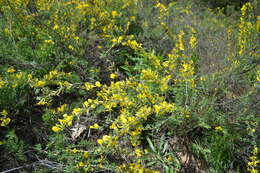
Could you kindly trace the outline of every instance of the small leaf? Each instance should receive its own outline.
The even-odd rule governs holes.
[[[160,143],[159,150],[162,151],[164,142],[162,141],[164,140],[163,135],[160,140]]]
[[[152,151],[155,153],[157,152],[156,149],[153,144],[151,140],[147,137],[147,140]]]
[[[164,170],[165,173],[170,173],[170,169],[167,165],[163,164]]]
[[[164,147],[162,151],[164,154],[168,148],[168,144],[167,141],[164,145]]]
[[[175,173],[174,168],[172,167],[170,167],[169,173]]]
[[[206,129],[210,129],[211,127],[207,124],[205,122],[201,122],[198,126]]]
[[[145,165],[148,167],[155,165],[157,162],[158,161],[152,161],[148,163]]]

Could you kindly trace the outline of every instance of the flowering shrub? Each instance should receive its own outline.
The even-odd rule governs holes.
[[[31,165],[33,172],[44,172],[49,171],[62,172],[180,172],[188,167],[198,171],[215,172],[240,171],[257,172],[258,163],[257,114],[259,107],[258,99],[260,82],[259,63],[258,24],[253,15],[253,9],[257,4],[245,3],[238,14],[239,18],[235,16],[227,17],[219,9],[213,10],[198,6],[192,2],[184,1],[179,2],[130,0],[57,0],[6,0],[0,2],[0,24],[1,30],[0,53],[0,126],[0,148],[3,152],[1,171],[15,167],[26,170],[28,168],[19,164]]]

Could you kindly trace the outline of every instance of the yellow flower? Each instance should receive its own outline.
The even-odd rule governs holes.
[[[115,38],[114,37],[111,41],[114,43],[117,43],[117,39]]]
[[[255,146],[252,153],[255,155],[257,155],[259,150],[259,148]]]
[[[18,85],[19,84],[14,84],[13,83],[12,88],[16,88]]]
[[[168,83],[171,78],[171,75],[169,75],[165,76],[165,77],[161,79],[160,84],[159,82],[160,86],[159,87],[162,92],[164,92],[168,90],[169,88]]]
[[[111,124],[109,128],[111,129],[115,129],[114,130],[118,129],[116,124],[114,123],[112,123],[112,126]]]
[[[84,158],[88,159],[89,155],[88,152],[84,152],[83,157],[84,155]]]
[[[255,156],[248,157],[252,160],[256,160],[258,158],[256,156]]]
[[[33,78],[32,74],[28,74],[28,78],[31,79]]]
[[[88,107],[89,105],[88,101],[86,101],[83,103],[85,107]]]
[[[258,161],[251,161],[253,162],[248,162],[248,166],[255,166],[253,167],[258,166],[256,165],[260,162]]]
[[[61,128],[56,126],[53,126],[52,129],[54,132],[58,132],[61,131]]]
[[[142,73],[141,79],[144,80],[157,80],[158,78],[158,74],[156,72],[151,70],[152,69],[144,69],[143,68]]]
[[[59,124],[64,124],[65,122],[65,120],[63,119],[59,119],[57,120],[61,123]]]
[[[58,75],[58,71],[56,70],[51,71],[49,73],[49,77],[50,79]]]
[[[103,141],[108,141],[112,138],[110,136],[106,135],[105,134],[102,138]]]
[[[154,105],[153,107],[155,112],[158,114],[160,112],[161,108],[159,105]]]
[[[111,75],[110,73],[110,78],[113,79],[115,79],[117,76],[117,74],[113,73]]]
[[[102,145],[102,144],[111,142],[110,139],[111,141],[111,136],[105,135],[101,138],[103,139],[99,139],[97,140],[98,144]]]
[[[192,35],[190,38],[190,43],[189,41],[191,48],[194,48],[196,45],[197,41],[196,37]]]
[[[11,67],[7,69],[7,72],[10,73],[14,73],[16,70],[12,67]]]
[[[57,111],[62,113],[62,111],[63,113],[66,108],[67,104],[64,104],[62,105],[61,106],[57,108]]]
[[[72,121],[73,117],[74,116],[69,115],[71,116],[66,116],[65,119],[67,122]]]
[[[184,39],[183,41],[184,34],[185,34],[183,30],[181,30],[178,36],[178,46],[179,50],[184,51]]]
[[[84,163],[83,162],[79,162],[78,165],[78,167],[83,167],[84,165]]]
[[[258,170],[256,169],[250,169],[250,173],[258,173]]]
[[[43,105],[47,104],[47,102],[43,100],[40,101],[36,104],[39,105]]]
[[[142,152],[141,149],[137,149],[136,148],[135,153],[137,157],[141,157],[142,156]]]
[[[75,148],[72,150],[70,150],[74,153],[77,153],[79,151]]]
[[[142,44],[141,43],[137,43],[137,41],[135,40],[127,40],[127,42],[123,42],[122,45],[126,45],[135,50],[138,50],[142,48]]]
[[[6,118],[2,120],[1,126],[7,126],[11,120],[10,118]]]
[[[80,108],[74,108],[72,113],[76,115],[77,115],[83,110]]]
[[[119,36],[118,39],[119,43],[120,42],[123,40],[123,36]]]
[[[52,40],[46,40],[43,42],[50,44],[54,44],[54,41]]]
[[[173,161],[173,158],[170,156],[168,156],[167,160],[172,161]]]
[[[71,45],[68,46],[69,49],[74,50],[74,47]]]
[[[100,127],[96,122],[93,126],[90,126],[90,128],[97,129]]]
[[[4,115],[2,116],[7,116],[8,114],[8,112],[4,109],[0,114]]]
[[[57,25],[54,25],[53,29],[56,30],[60,27],[56,24]]]
[[[216,129],[214,130],[218,131],[223,132],[223,128],[220,126],[218,126],[214,128]]]
[[[45,85],[45,82],[43,81],[39,81],[34,85],[37,87],[41,87]]]
[[[102,145],[104,142],[102,139],[99,139],[97,140],[98,144]]]
[[[66,125],[71,126],[72,125],[72,121],[70,121],[66,123],[68,124]]]
[[[88,91],[95,87],[93,84],[86,82],[84,84],[85,89]]]
[[[114,18],[119,15],[117,11],[112,11],[111,14],[113,18]]]
[[[16,74],[17,79],[21,79],[21,78],[23,74],[21,71],[20,73]]]
[[[95,82],[96,87],[101,87],[102,86],[100,82],[98,81]]]

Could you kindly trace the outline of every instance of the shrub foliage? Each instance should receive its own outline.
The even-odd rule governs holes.
[[[244,4],[240,11],[235,11],[236,15],[226,16],[221,9],[210,9],[186,0],[174,1],[108,0],[3,0],[0,3],[0,115],[0,151],[0,170],[21,170],[29,172],[162,172],[170,173],[177,172],[244,172],[258,173],[259,161],[258,155],[259,140],[257,136],[259,121],[260,70],[259,59],[259,25],[254,12],[258,2]],[[221,6],[231,1],[215,1]]]

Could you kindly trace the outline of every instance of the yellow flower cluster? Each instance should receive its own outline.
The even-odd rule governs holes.
[[[9,87],[16,88],[20,85],[24,84],[24,82],[29,81],[31,80],[30,75],[32,74],[28,74],[28,77],[25,72],[17,72],[14,67],[10,67],[6,70],[7,74],[6,78],[2,79],[4,78],[0,77],[0,88],[3,88],[4,86]]]
[[[46,83],[43,81],[40,80],[36,82],[34,86],[37,87],[43,87]]]
[[[165,59],[158,56],[153,52],[146,52],[133,35],[125,35],[131,22],[134,21],[135,16],[125,23],[127,25],[116,23],[117,16],[125,15],[118,10],[107,10],[102,7],[104,2],[95,0],[90,4],[85,1],[73,0],[67,3],[59,4],[58,8],[54,10],[48,22],[53,30],[60,34],[62,41],[71,41],[65,46],[71,50],[76,49],[78,45],[74,41],[80,40],[76,33],[79,21],[87,16],[90,21],[90,29],[94,31],[97,26],[100,33],[95,37],[100,38],[107,38],[113,43],[112,47],[118,44],[129,47],[138,53],[142,53],[149,63],[150,68],[144,68],[139,71],[140,76],[130,77],[127,79],[115,82],[111,82],[110,86],[102,85],[99,81],[93,82],[86,82],[82,84],[72,84],[64,79],[71,75],[57,70],[52,70],[41,78],[28,77],[32,88],[39,88],[43,96],[37,105],[49,106],[52,97],[57,96],[65,90],[73,86],[78,89],[83,89],[87,91],[97,88],[97,99],[94,100],[90,99],[82,103],[82,107],[76,107],[69,114],[66,103],[55,109],[56,113],[64,116],[51,128],[55,132],[61,132],[65,126],[72,126],[74,120],[82,116],[85,112],[94,111],[96,107],[104,107],[107,112],[118,109],[118,114],[113,120],[110,125],[110,133],[97,140],[97,143],[102,146],[118,148],[122,147],[118,140],[123,138],[132,144],[135,157],[139,158],[144,153],[140,147],[141,141],[141,136],[145,128],[146,121],[154,116],[166,116],[173,113],[178,108],[170,101],[166,101],[164,96],[171,86],[171,81],[175,75],[178,66],[177,59],[183,56],[185,51],[184,38],[185,34],[182,30],[178,36],[177,43],[171,54]],[[184,60],[179,70],[182,75],[183,80],[187,80],[192,77],[194,73],[193,64],[191,60]],[[43,4],[47,5],[38,9],[43,11],[52,9],[47,2],[43,0],[38,2],[38,5]],[[162,14],[166,11],[168,11],[165,5],[158,3],[157,6]],[[130,169],[140,168],[147,173],[148,169],[141,168],[140,164],[128,165]],[[195,34],[190,39],[190,46],[194,48],[196,45],[196,39]],[[54,39],[43,40],[44,44],[54,45]],[[101,128],[96,122],[88,128],[95,129]],[[58,86],[58,90],[50,90],[48,87],[52,85]],[[72,18],[68,18],[68,14],[63,9],[70,9]],[[118,74],[112,73],[109,78],[115,79]],[[133,0],[126,0],[124,4],[131,4],[127,2],[137,3]],[[15,73],[10,69],[8,73]],[[84,166],[80,162],[78,166]],[[115,30],[118,35],[114,36]],[[162,91],[159,93],[154,91]]]
[[[260,162],[257,157],[258,157],[259,149],[257,146],[254,146],[252,153],[252,155],[249,159],[251,160],[248,162],[248,171],[251,173],[258,173],[258,168],[257,170],[258,165]]]
[[[44,42],[48,44],[53,44],[56,43],[52,40],[45,40]]]
[[[72,115],[64,114],[63,117],[63,119],[58,119],[58,121],[59,121],[61,126],[67,125],[70,126],[72,125],[73,116]],[[56,124],[57,128],[59,125]]]
[[[117,107],[120,108],[120,113],[118,117],[113,121],[109,128],[113,130],[113,140],[110,140],[107,135],[103,138],[98,140],[98,143],[104,145],[104,144],[115,145],[117,148],[117,140],[123,136],[128,137],[133,147],[137,147],[140,143],[139,139],[142,132],[144,128],[143,123],[147,121],[148,117],[154,114],[161,115],[173,112],[177,108],[172,104],[167,102],[161,97],[152,92],[152,88],[149,84],[152,80],[157,79],[158,74],[154,73],[151,69],[142,70],[141,77],[144,83],[138,83],[130,78],[125,81],[111,82],[111,85],[103,87],[101,91],[96,94],[101,98],[99,103],[103,105],[107,112],[112,110],[112,109]],[[166,76],[164,82],[169,80],[170,76]],[[155,106],[147,106],[147,103],[151,103]],[[140,105],[138,109],[134,108],[135,105]],[[153,82],[158,84],[158,81]],[[135,93],[135,95],[132,94]]]
[[[250,18],[251,16],[247,14],[251,14],[248,12],[251,11],[253,8],[251,4],[252,3],[245,3],[241,9],[242,16],[240,18],[239,30],[238,39],[239,51],[239,55],[241,55],[241,56],[246,53],[250,53],[248,52],[247,52],[250,46],[249,38],[252,33],[252,32],[254,29],[253,25],[250,20],[251,20]]]
[[[7,69],[7,72],[10,73],[14,73],[16,70],[12,67],[11,67]]]
[[[65,110],[67,106],[67,104],[64,104],[59,107],[57,109],[58,112],[63,113]]]
[[[143,2],[138,3],[138,0],[105,1],[101,0],[82,1],[82,0],[59,1],[49,0],[37,0],[36,4],[40,13],[45,14],[47,11],[50,16],[46,20],[45,26],[50,26],[49,29],[58,35],[60,40],[65,43],[66,50],[75,53],[83,44],[83,39],[84,35],[89,35],[88,39],[107,40],[111,45],[106,46],[101,44],[96,47],[102,50],[108,48],[107,53],[118,45],[130,48],[134,53],[144,55],[145,66],[137,69],[137,73],[123,80],[111,80],[110,84],[102,84],[99,81],[71,83],[67,79],[71,77],[71,73],[67,73],[56,70],[52,70],[41,78],[34,78],[31,73],[26,76],[24,72],[16,72],[15,67],[10,67],[4,72],[16,82],[0,78],[0,88],[10,84],[15,89],[24,78],[32,88],[37,89],[39,96],[37,105],[46,106],[48,110],[60,116],[57,120],[57,123],[52,127],[52,131],[57,132],[61,131],[67,126],[72,126],[73,120],[78,119],[93,110],[93,117],[100,112],[109,114],[109,132],[96,141],[102,147],[111,147],[115,149],[121,148],[125,149],[127,147],[119,141],[123,139],[131,145],[132,157],[139,159],[145,153],[141,146],[141,136],[146,129],[146,125],[152,119],[161,118],[164,116],[173,116],[174,113],[179,111],[188,118],[191,114],[184,108],[180,108],[174,103],[174,99],[167,98],[167,92],[174,92],[175,86],[182,89],[186,89],[186,95],[188,95],[187,88],[195,89],[195,62],[191,58],[198,43],[197,37],[195,29],[188,27],[191,31],[189,36],[187,29],[181,29],[176,37],[172,36],[166,18],[169,14],[169,8],[175,4],[171,3],[167,6],[158,1],[155,5],[159,14],[160,27],[163,27],[167,35],[174,40],[175,44],[168,56],[162,58],[151,51],[147,52],[142,45],[134,35],[127,35],[131,22],[135,22],[137,10],[133,10],[132,14],[124,20],[119,22],[119,17],[125,16],[125,9],[132,5],[143,5]],[[54,109],[50,109],[52,98],[72,89],[81,90],[89,94],[79,106],[70,109],[67,104],[63,104]],[[247,51],[248,38],[253,27],[252,23],[247,18],[247,12],[253,8],[250,4],[245,4],[242,9],[242,16],[240,20],[239,31],[239,54],[244,56]],[[37,39],[41,41],[42,48],[47,50],[56,46],[56,39],[50,34],[38,26],[35,26],[33,34]],[[138,162],[137,163],[123,164],[118,168],[123,172],[159,172],[147,169]],[[7,111],[3,110],[0,117],[1,126],[6,126],[10,121]],[[248,163],[251,172],[255,171],[255,168],[259,162],[254,154]],[[108,127],[94,122],[100,121],[93,121],[89,127],[95,131]],[[29,0],[14,0],[12,4],[20,4],[16,7],[26,5]],[[80,30],[82,23],[88,23],[87,34]],[[109,79],[116,79],[120,73],[111,73]],[[214,131],[224,132],[223,127],[217,126]],[[32,22],[33,16],[27,16],[25,21]],[[181,13],[190,14],[189,9],[182,9]],[[84,167],[85,162],[79,162],[78,167]],[[259,72],[258,70],[256,80],[260,82]],[[76,61],[70,61],[69,65],[74,66]],[[89,158],[88,153],[84,153],[84,158]],[[71,152],[78,153],[76,148]],[[205,78],[201,77],[201,81],[205,81]],[[104,8],[105,5],[112,8]],[[9,33],[8,29],[4,32]],[[20,13],[25,16],[26,13]],[[228,31],[231,37],[231,31]],[[233,61],[239,64],[239,61]]]
[[[127,41],[122,43],[122,45],[128,46],[134,50],[136,50],[137,51],[142,49],[142,44],[137,42],[136,40],[127,40]]]
[[[184,43],[184,36],[185,34],[183,30],[181,30],[178,36],[178,42],[176,46],[180,51],[184,51],[185,50]]]
[[[193,34],[190,38],[190,41],[189,41],[191,48],[195,48],[197,44],[197,39]]]
[[[183,30],[181,30],[177,37],[178,42],[177,42],[175,46],[172,50],[168,55],[168,59],[165,60],[162,64],[165,69],[167,73],[171,74],[178,71],[179,72],[178,77],[179,78],[175,79],[173,80],[178,83],[182,83],[186,86],[190,88],[194,88],[196,86],[195,81],[195,77],[194,64],[190,57],[186,55],[185,49],[184,38],[185,34]],[[194,49],[197,45],[196,32],[194,28],[191,28],[192,35],[190,38],[190,42],[189,40],[190,47]],[[169,74],[167,77],[165,76],[164,80],[168,82],[171,78]],[[167,89],[167,85],[162,86],[162,91]]]
[[[99,140],[98,138],[97,143],[101,145],[105,145],[109,147],[114,147],[118,145],[117,142],[118,138],[117,140],[117,137],[112,137],[108,135],[104,135],[101,140],[100,138]]]
[[[120,165],[118,168],[120,172],[133,173],[131,172],[138,173],[159,173],[161,172],[145,168],[144,166],[137,162],[138,163],[132,163]]]
[[[11,120],[8,116],[7,118],[8,112],[6,110],[2,110],[2,112],[0,112],[0,123],[1,121],[0,125],[4,127],[5,126],[7,126],[10,122]]]
[[[167,17],[168,15],[169,17],[169,7],[170,7],[174,4],[172,3],[171,3],[168,5],[167,6],[162,3],[158,2],[159,3],[155,4],[155,6],[159,11],[158,19],[159,17],[159,19],[163,19]]]
[[[216,128],[215,126],[215,130],[218,132],[223,132],[223,128],[221,126],[217,126]]]
[[[96,122],[95,124],[90,126],[89,128],[95,129],[99,129],[100,127]]]
[[[150,69],[143,69],[142,72],[141,76],[141,80],[145,80],[154,81],[158,80],[158,74],[156,73],[157,72]]]
[[[159,105],[154,105],[154,110],[157,115],[163,115],[167,113],[170,113],[176,110],[176,106],[174,106],[174,104],[166,102],[167,101],[164,101],[158,104]]]

